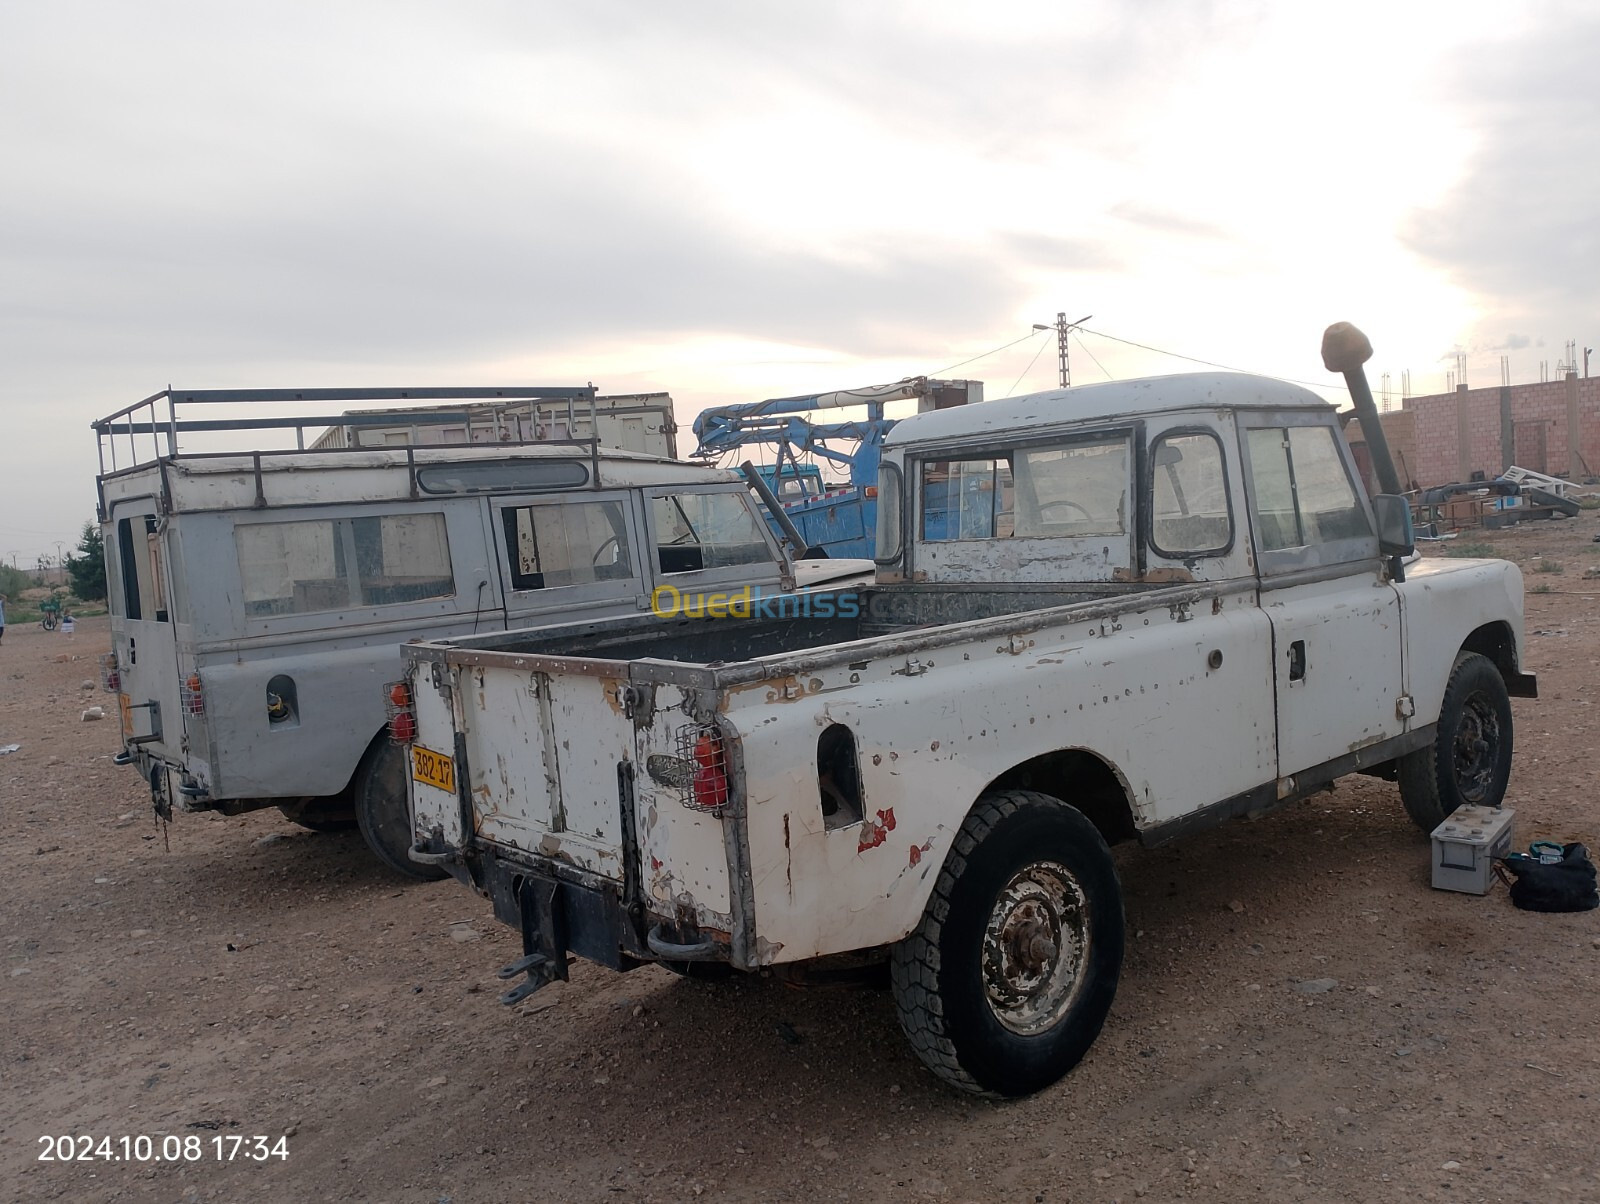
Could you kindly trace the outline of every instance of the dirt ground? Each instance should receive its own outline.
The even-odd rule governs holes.
[[[1120,849],[1131,943],[1117,1002],[1102,1037],[1078,1071],[1037,1097],[1001,1105],[954,1096],[919,1066],[900,1035],[887,992],[697,984],[652,967],[622,976],[584,965],[516,1011],[498,1005],[495,968],[521,952],[515,936],[454,881],[403,886],[366,853],[356,833],[314,835],[269,812],[238,818],[181,814],[163,833],[132,773],[112,766],[116,721],[80,722],[82,709],[112,700],[86,687],[109,632],[99,618],[65,638],[13,625],[0,645],[0,747],[0,819],[6,870],[0,1045],[0,1195],[31,1200],[671,1201],[688,1200],[1324,1201],[1600,1199],[1600,1006],[1596,996],[1600,914],[1541,915],[1514,910],[1501,886],[1485,899],[1430,890],[1427,839],[1407,823],[1393,785],[1363,778],[1254,822],[1238,822],[1160,850]],[[1600,582],[1582,576],[1600,561],[1596,514],[1479,536],[1527,573],[1529,648],[1543,697],[1514,703],[1518,747],[1509,800],[1518,810],[1517,844],[1543,837],[1600,845],[1596,803]],[[199,1137],[203,1158],[187,1162],[38,1162],[41,1135],[143,1136]],[[286,1137],[287,1158],[219,1160],[215,1138]],[[1324,994],[1298,989],[1316,979],[1337,980]]]

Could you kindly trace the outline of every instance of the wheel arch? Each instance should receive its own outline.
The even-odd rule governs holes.
[[[1138,832],[1132,792],[1123,774],[1112,763],[1093,751],[1078,747],[1068,747],[1037,755],[1012,767],[985,785],[980,797],[1007,790],[1027,790],[1051,796],[1077,809],[1094,825],[1109,845],[1136,838]]]
[[[1481,654],[1495,664],[1506,684],[1508,692],[1514,697],[1537,697],[1535,677],[1521,672],[1517,639],[1511,624],[1503,619],[1481,625],[1471,632],[1462,643],[1460,651]]]

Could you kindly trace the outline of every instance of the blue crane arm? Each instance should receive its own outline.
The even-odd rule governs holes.
[[[865,439],[865,432],[876,431],[881,442],[884,419],[883,402],[924,396],[930,388],[925,377],[915,377],[889,385],[712,407],[696,417],[692,427],[698,439],[697,456],[714,456],[737,447],[755,443],[783,443],[828,455],[814,443],[818,439],[836,438]],[[775,420],[782,415],[794,415],[850,406],[867,406],[867,421],[817,425],[799,419],[792,423]],[[849,462],[836,453],[828,458]]]

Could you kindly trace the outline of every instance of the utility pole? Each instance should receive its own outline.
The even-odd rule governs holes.
[[[1059,380],[1062,388],[1070,387],[1069,337],[1072,330],[1093,317],[1093,315],[1086,315],[1075,322],[1068,323],[1063,312],[1058,312],[1056,326],[1058,341]]]

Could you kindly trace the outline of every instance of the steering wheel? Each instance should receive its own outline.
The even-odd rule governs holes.
[[[619,538],[616,536],[612,536],[601,544],[595,553],[591,561],[591,567],[599,567],[601,562],[602,557],[608,548],[613,548],[619,546]],[[615,563],[615,556],[612,561],[607,563]]]
[[[1062,499],[1043,504],[1039,508],[1038,514],[1041,522],[1048,523],[1067,521],[1061,518],[1053,519],[1049,518],[1049,512],[1054,509],[1062,507],[1069,507],[1080,514],[1083,520],[1093,522],[1093,516],[1081,505],[1073,500]]]

